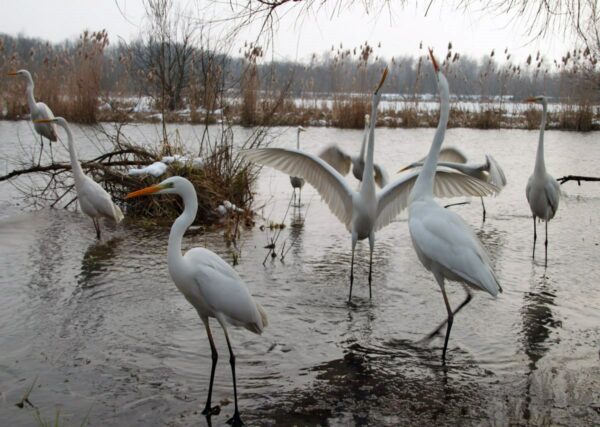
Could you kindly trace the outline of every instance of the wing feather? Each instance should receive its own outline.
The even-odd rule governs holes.
[[[102,187],[102,186],[89,177],[87,176],[80,194],[78,196],[81,202],[87,203],[93,207],[100,215],[111,219],[117,223],[121,222],[123,220],[124,216],[121,210],[112,200],[109,194]]]
[[[318,156],[334,168],[338,172],[343,176],[347,175],[349,173],[352,163],[351,156],[346,153],[342,150],[336,145],[332,145],[321,152]]]
[[[374,230],[376,231],[386,226],[403,210],[408,206],[410,193],[418,177],[419,171],[414,171],[399,178],[385,187],[383,191],[377,195],[377,219]],[[442,198],[469,196],[483,197],[495,193],[499,190],[493,185],[460,173],[445,169],[437,168],[434,184],[434,196]]]
[[[56,142],[58,139],[58,132],[57,127],[55,123],[39,123],[34,126],[37,131],[52,142]],[[32,120],[45,119],[52,119],[55,117],[52,111],[44,102],[39,102],[35,104],[37,108],[35,112],[32,112]]]
[[[560,198],[560,186],[555,179],[552,178],[548,180],[547,179],[544,189],[547,200],[550,207],[552,211],[551,218],[555,215],[558,209]]]
[[[386,170],[381,166],[378,164],[374,164],[375,177],[375,181],[378,186],[383,189],[389,182],[389,177]]]
[[[486,154],[486,158],[488,165],[489,182],[497,187],[501,189],[508,184],[504,173],[498,162],[490,155]]]
[[[194,277],[197,287],[195,291],[199,292],[204,303],[208,305],[215,314],[223,314],[232,325],[245,327],[253,332],[260,334],[268,322],[263,309],[255,302],[246,285],[235,270],[219,256],[210,250],[203,248],[195,248],[188,251],[185,255],[185,259],[192,265],[198,266]]]
[[[455,147],[447,147],[440,150],[438,161],[443,161],[457,163],[467,163],[467,157],[462,151]],[[424,161],[425,159],[421,160]]]
[[[335,216],[349,228],[352,217],[352,200],[354,192],[336,170],[322,159],[312,154],[297,150],[278,148],[260,148],[251,150],[244,150],[240,152],[247,160],[277,169],[287,174],[304,178],[310,184],[317,190]]]

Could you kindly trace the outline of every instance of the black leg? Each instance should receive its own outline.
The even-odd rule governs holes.
[[[299,189],[299,199],[298,204],[300,208],[301,205],[301,193],[302,189],[300,187]]]
[[[351,263],[350,282],[350,286],[348,302],[351,303],[352,294],[353,282],[353,272],[354,256],[355,248],[354,243],[352,249]]]
[[[97,219],[93,218],[93,223],[96,231],[97,239],[100,240],[101,238],[101,234],[100,225]]]
[[[450,306],[445,290],[443,279],[443,277],[436,277],[441,288],[444,301],[447,311],[448,315],[447,322],[447,327],[442,357],[442,364],[445,365],[447,347],[452,326],[453,322],[453,313]]]
[[[548,239],[548,220],[546,220],[545,225],[545,267],[547,267],[547,257]]]
[[[369,274],[368,278],[369,288],[369,297],[371,300],[372,296],[372,285],[371,287],[372,280],[372,250],[370,254]]]
[[[535,258],[535,248],[537,236],[536,225],[536,217],[534,216],[533,215],[534,233],[533,250],[532,258]]]
[[[205,320],[203,319],[210,344],[212,357],[212,361],[211,374],[209,386],[208,396],[204,410],[201,413],[208,416],[220,414],[220,407],[217,405],[211,408],[211,402],[215,371],[218,359],[218,355],[213,339],[209,324],[208,318]]]
[[[226,339],[230,355],[230,361],[233,379],[234,395],[235,409],[233,417],[228,420],[227,419],[227,423],[233,426],[240,426],[244,425],[240,415],[238,407],[237,390],[235,368],[235,356],[232,349],[228,335],[227,331],[228,330],[224,329]]]
[[[372,299],[372,289],[371,285],[372,281],[372,264],[373,252],[373,248],[374,244],[373,239],[370,239],[370,252],[369,271],[368,281],[369,285],[369,298]]]
[[[43,138],[41,134],[40,136],[40,140],[41,146],[40,153],[38,159],[38,166],[39,166],[41,162],[41,158],[43,150]]]
[[[472,298],[472,294],[471,293],[467,287],[465,287],[466,293],[467,291],[467,296],[465,299],[452,313],[453,317],[455,315],[464,307],[470,302]],[[427,339],[431,339],[435,337],[440,332],[444,325],[446,325],[447,321],[448,320],[445,320],[433,331],[425,338]]]
[[[486,211],[484,202],[483,197],[480,197],[483,210],[483,222],[485,222],[486,218]]]

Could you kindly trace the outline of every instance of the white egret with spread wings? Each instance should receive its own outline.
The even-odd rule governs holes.
[[[389,224],[407,205],[410,191],[419,172],[412,172],[400,177],[386,187],[377,195],[374,177],[374,132],[377,115],[377,108],[382,95],[380,91],[387,75],[387,67],[372,97],[372,105],[366,159],[361,185],[358,191],[353,190],[343,176],[320,157],[303,151],[280,148],[264,148],[242,151],[248,160],[277,169],[285,173],[302,177],[318,191],[332,212],[346,227],[351,234],[352,248],[350,279],[349,303],[352,297],[354,256],[357,241],[368,238],[370,251],[369,268],[369,294],[371,298],[372,266],[372,259],[375,240],[375,232]],[[441,170],[436,174],[435,187],[436,196],[449,197],[470,195],[479,196],[487,195],[495,191],[495,187],[460,173],[448,170]]]
[[[479,162],[469,161],[464,153],[456,147],[448,147],[440,150],[437,166],[451,168],[474,178],[482,180],[493,185],[498,189],[497,194],[505,187],[507,182],[503,171],[498,162],[490,155],[486,153],[484,162]],[[418,167],[422,167],[425,160],[425,157],[419,161],[411,164],[403,168],[399,172]],[[486,210],[483,197],[481,197],[481,202],[483,210],[483,220],[485,223],[486,215]]]

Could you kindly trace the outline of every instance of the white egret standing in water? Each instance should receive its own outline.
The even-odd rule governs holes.
[[[42,102],[36,102],[34,96],[34,83],[31,74],[26,69],[22,69],[15,72],[9,72],[8,76],[23,76],[27,81],[27,86],[26,90],[28,106],[30,111],[31,120],[33,121],[35,130],[40,136],[40,144],[41,142],[40,154],[38,160],[38,165],[40,164],[43,148],[43,137],[47,138],[51,142],[57,142],[57,131],[55,123],[45,123],[37,122],[35,121],[46,119],[53,119],[54,115],[48,106]],[[52,147],[50,143],[50,148],[52,151]]]
[[[215,318],[223,329],[229,351],[233,382],[235,405],[234,416],[227,422],[235,426],[243,425],[238,408],[235,362],[235,358],[227,331],[227,324],[243,327],[259,335],[268,324],[266,312],[251,296],[246,285],[235,270],[218,255],[205,248],[193,248],[182,255],[182,239],[185,232],[195,219],[198,205],[196,192],[192,184],[185,178],[173,176],[156,185],[130,193],[125,197],[130,198],[153,194],[178,194],[184,201],[184,211],[175,221],[171,229],[168,243],[167,254],[168,269],[172,279],[178,289],[196,310],[205,327],[211,348],[212,358],[211,374],[207,401],[202,413],[209,416],[220,412],[219,406],[211,407],[211,401],[215,370],[218,358],[209,323],[209,318]]]
[[[334,144],[322,151],[319,157],[324,160],[343,176],[347,175],[352,167],[352,172],[355,178],[362,182],[362,178],[364,173],[365,163],[365,152],[367,139],[369,134],[370,122],[370,117],[367,113],[365,116],[365,127],[360,152],[358,156],[351,156]],[[373,164],[376,184],[381,188],[385,187],[389,183],[389,178],[385,168],[376,163]]]
[[[488,255],[478,239],[459,215],[438,205],[433,199],[434,181],[439,152],[444,138],[449,115],[449,88],[447,80],[440,70],[431,50],[430,54],[436,74],[441,103],[439,123],[428,155],[410,194],[409,203],[409,229],[414,248],[419,259],[427,270],[431,271],[440,287],[446,308],[448,317],[429,337],[435,336],[443,326],[447,323],[442,359],[444,363],[454,315],[470,301],[472,296],[469,287],[486,291],[495,296],[502,290],[492,268]],[[446,294],[444,282],[446,279],[461,282],[468,296],[453,313]]]
[[[408,173],[386,186],[380,194],[376,194],[374,175],[374,131],[377,115],[377,108],[382,95],[380,91],[388,72],[387,67],[372,98],[372,108],[366,159],[360,190],[355,192],[340,173],[318,156],[297,150],[278,148],[264,148],[242,151],[248,160],[278,169],[285,173],[304,177],[308,183],[314,186],[328,205],[333,214],[343,223],[351,234],[352,244],[352,256],[351,260],[349,302],[352,296],[354,255],[357,241],[369,238],[370,255],[369,266],[369,294],[371,298],[372,258],[375,240],[375,232],[388,224],[406,207],[409,193],[419,172]],[[438,196],[446,197],[472,195],[480,196],[489,194],[496,190],[493,186],[460,173],[448,171],[437,171],[435,191]]]
[[[300,190],[299,191],[299,198],[298,205],[302,204],[301,203],[301,194],[302,188],[305,184],[305,180],[300,177],[290,176],[290,181],[294,192],[293,197],[295,201],[296,197],[296,189]],[[296,149],[300,151],[300,133],[307,130],[303,127],[298,125],[297,132],[297,145]]]
[[[485,154],[485,162],[468,162],[466,156],[457,148],[450,147],[440,150],[437,166],[451,168],[470,176],[484,181],[490,183],[498,188],[497,195],[507,183],[503,170],[495,159],[491,155]],[[410,169],[423,166],[424,158],[403,168],[399,172]],[[481,202],[483,210],[483,220],[485,223],[486,215],[486,211],[483,198],[481,198]]]
[[[122,221],[123,215],[120,209],[112,200],[109,194],[97,183],[91,178],[85,175],[76,155],[72,133],[66,120],[61,117],[56,117],[58,118],[37,120],[33,123],[52,124],[56,124],[62,127],[67,132],[69,153],[78,201],[83,213],[91,217],[96,231],[97,239],[101,238],[100,218],[104,217],[112,220],[117,224]]]
[[[533,253],[531,257],[535,257],[535,246],[537,237],[536,222],[536,218],[539,218],[545,222],[545,266],[547,266],[548,228],[548,223],[555,215],[559,205],[560,197],[560,185],[551,175],[546,172],[544,153],[544,134],[547,117],[547,99],[543,96],[526,98],[525,102],[536,103],[541,104],[543,108],[538,145],[534,170],[528,181],[526,188],[526,196],[532,213],[534,229]]]

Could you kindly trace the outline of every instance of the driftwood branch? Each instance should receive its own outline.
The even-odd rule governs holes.
[[[579,186],[581,185],[581,181],[589,181],[593,182],[596,181],[600,181],[600,177],[589,177],[583,176],[569,175],[557,179],[557,180],[561,185],[569,181],[577,181],[577,182]]]
[[[21,169],[16,169],[7,174],[0,177],[0,182],[10,179],[14,177],[32,173],[49,172],[62,172],[71,170],[71,163],[52,163],[52,164],[41,166],[42,165],[37,165]],[[82,162],[82,168],[85,170],[105,169],[106,167],[127,166],[147,165],[152,163],[154,161],[148,160],[124,160],[105,162],[101,163],[91,160],[93,161],[88,161]],[[100,157],[104,159],[109,156],[109,154]],[[113,155],[122,154],[122,151],[116,154],[112,153]]]

